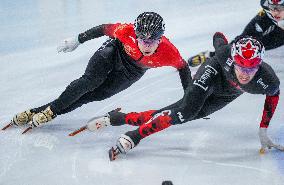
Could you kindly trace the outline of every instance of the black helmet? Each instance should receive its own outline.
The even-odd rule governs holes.
[[[154,12],[144,12],[137,17],[134,24],[135,32],[137,36],[137,37],[141,38],[150,39],[159,39],[164,33],[165,29],[165,25],[162,17],[158,14]]]

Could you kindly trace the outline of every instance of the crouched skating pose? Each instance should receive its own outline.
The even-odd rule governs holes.
[[[28,124],[28,129],[41,126],[51,121],[57,116],[70,112],[81,106],[90,102],[103,100],[112,96],[126,89],[141,78],[149,68],[155,68],[165,66],[172,66],[178,70],[183,88],[185,89],[191,79],[190,71],[188,65],[182,58],[177,48],[164,36],[165,26],[163,18],[158,14],[154,12],[144,12],[137,17],[134,24],[124,24],[120,23],[114,24],[105,24],[97,26],[80,34],[76,37],[67,39],[58,47],[58,51],[69,52],[74,50],[81,44],[89,40],[100,37],[105,35],[110,37],[94,54],[90,59],[84,74],[79,78],[70,83],[62,94],[58,98],[51,102],[37,108],[33,108],[22,112],[15,115],[8,126],[12,125],[17,126],[22,126]]]
[[[111,112],[104,116],[94,120],[87,125],[88,130],[95,131],[109,125],[116,126],[124,124],[139,126],[136,130],[127,132],[120,137],[115,145],[109,152],[112,161],[120,154],[124,154],[136,146],[144,138],[169,127],[205,117],[221,109],[244,93],[257,94],[262,94],[266,96],[263,111],[262,119],[260,123],[259,135],[261,146],[261,153],[264,153],[265,149],[273,147],[280,150],[284,150],[282,146],[274,144],[271,139],[267,136],[267,129],[278,103],[279,97],[279,88],[280,82],[274,71],[268,64],[263,61],[264,47],[261,42],[249,36],[243,36],[236,39],[232,44],[228,44],[228,41],[222,33],[216,33],[213,38],[213,43],[216,50],[216,55],[201,65],[193,79],[189,85],[183,98],[177,102],[160,110],[150,110],[138,113],[134,112],[129,113]]]

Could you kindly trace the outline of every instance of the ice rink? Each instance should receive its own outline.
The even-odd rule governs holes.
[[[163,180],[172,180],[175,185],[284,185],[284,153],[272,149],[263,156],[258,153],[260,143],[257,135],[262,113],[265,96],[245,94],[222,110],[211,115],[209,120],[198,120],[169,128],[145,139],[126,155],[113,162],[109,162],[107,150],[114,145],[120,134],[136,128],[131,126],[109,127],[98,133],[85,132],[75,137],[68,137],[69,133],[81,126],[92,117],[97,116],[119,107],[125,112],[158,109],[177,101],[184,95],[177,70],[167,67],[148,70],[143,78],[126,90],[104,101],[90,103],[70,113],[58,117],[49,124],[21,136],[22,128],[12,128],[0,133],[0,185],[160,185]],[[217,31],[223,32],[230,40],[241,33],[246,24],[254,17],[261,8],[258,0],[202,0],[177,1],[161,0],[123,1],[97,0],[0,0],[0,126],[2,127],[18,112],[45,104],[57,98],[68,84],[82,75],[89,59],[108,37],[104,37],[86,42],[70,53],[57,53],[56,48],[63,39],[77,35],[97,25],[106,23],[131,22],[143,11],[154,11],[163,16],[166,24],[166,35],[178,48],[185,59],[203,50],[212,49],[212,36]],[[269,137],[284,146],[284,99],[282,94],[278,106],[269,128]],[[273,67],[282,83],[280,91],[284,93],[284,46],[266,53],[265,61]]]

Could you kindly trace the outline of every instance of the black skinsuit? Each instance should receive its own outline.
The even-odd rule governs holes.
[[[110,97],[113,95],[118,93],[127,88],[142,77],[147,70],[137,65],[124,51],[121,44],[118,40],[114,40],[110,39],[92,56],[85,71],[84,75],[80,78],[72,82],[60,96],[59,98],[52,102],[52,106],[57,108],[55,111],[58,115],[66,113],[71,111],[87,103],[94,101],[100,101]]]
[[[231,58],[231,47],[220,34],[215,34],[213,40],[214,46],[216,50],[216,55],[201,65],[193,79],[193,82],[189,85],[183,98],[177,102],[169,106],[157,111],[147,111],[140,113],[130,113],[126,114],[122,113],[110,113],[111,117],[111,124],[115,126],[123,124],[128,124],[141,126],[137,129],[126,133],[137,145],[142,138],[164,129],[171,125],[180,124],[207,116],[221,109],[245,92],[252,94],[261,94],[266,95],[266,100],[264,108],[264,112],[261,126],[267,127],[277,105],[279,94],[279,88],[280,82],[273,69],[266,63],[262,62],[259,69],[251,81],[247,84],[240,84],[235,75],[233,62]],[[144,115],[148,115],[146,119]]]
[[[262,10],[251,20],[245,28],[241,36],[247,35],[252,36],[256,38],[260,41],[262,42],[265,47],[266,50],[270,50],[281,46],[284,45],[284,30],[277,26],[268,15],[268,14],[263,11],[265,10]]]
[[[181,103],[170,106],[175,107],[171,112],[175,116],[179,111],[183,117],[184,121],[180,121],[176,116],[174,120],[171,124],[176,124],[204,117],[209,115],[218,110],[219,110],[245,92],[252,94],[264,94],[270,96],[278,94],[280,81],[271,67],[264,62],[261,64],[260,68],[252,80],[248,84],[244,85],[240,84],[235,76],[233,64],[230,58],[230,45],[217,44],[216,55],[201,65],[193,80],[193,84],[188,89]],[[217,40],[215,38],[215,42],[221,42]],[[162,110],[169,109],[166,108]]]
[[[124,90],[129,87],[143,76],[147,69],[149,68],[139,63],[139,59],[135,60],[126,53],[122,42],[118,39],[108,39],[95,53],[90,59],[84,74],[78,79],[70,83],[62,94],[54,101],[40,107],[32,109],[31,111],[36,113],[41,111],[50,105],[52,110],[55,115],[65,114],[87,103],[94,101],[100,101],[110,97]],[[100,25],[80,34],[78,38],[81,43],[91,39],[99,37],[103,35],[106,25]],[[184,87],[185,90],[191,78],[190,70],[184,61],[185,67],[178,69],[183,89]]]
[[[52,109],[58,115],[66,113],[71,111],[87,103],[94,101],[98,101],[103,100],[110,97],[115,94],[129,87],[135,82],[140,79],[147,70],[137,65],[125,52],[122,48],[122,44],[118,40],[110,39],[92,56],[88,64],[84,74],[78,79],[69,84],[66,89],[59,97],[59,98],[48,104],[38,108],[33,109],[36,113],[44,109],[49,105],[51,105]]]
[[[237,37],[242,36],[251,36],[262,42],[264,46],[266,51],[269,50],[277,48],[284,45],[284,30],[278,26],[276,24],[269,16],[269,11],[261,10],[246,26],[242,33]],[[263,3],[267,0],[261,0],[261,4],[264,9],[267,9],[267,7],[263,6]],[[215,52],[210,52],[210,57],[213,57],[215,54]]]

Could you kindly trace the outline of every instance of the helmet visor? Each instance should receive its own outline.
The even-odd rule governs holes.
[[[158,44],[159,44],[159,39],[151,39],[137,38],[138,42],[143,45],[146,46],[152,46]]]
[[[273,5],[271,4],[278,5],[284,5],[284,0],[268,0],[268,4],[270,4]]]
[[[268,7],[270,11],[278,11],[279,12],[284,11],[284,5],[281,5],[269,4]]]
[[[135,33],[137,37],[143,39],[147,40],[148,39],[153,40],[157,40],[161,38],[164,32],[160,31],[162,32],[158,32],[154,34],[152,33],[143,33],[136,30]]]

